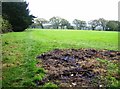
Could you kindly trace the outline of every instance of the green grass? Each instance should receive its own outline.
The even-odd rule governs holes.
[[[12,87],[14,86],[18,87],[25,86],[36,86],[33,84],[33,80],[35,79],[39,79],[38,80],[44,77],[45,73],[45,72],[40,73],[39,76],[36,77],[37,74],[36,74],[35,70],[40,70],[36,68],[36,64],[38,61],[36,60],[36,56],[44,52],[58,48],[62,49],[71,48],[88,48],[103,49],[114,50],[118,50],[118,32],[113,32],[97,31],[93,31],[75,30],[39,30],[41,29],[32,30],[28,29],[27,31],[23,32],[16,32],[4,34],[2,34],[2,59],[3,67],[3,77],[2,82],[3,86],[9,87],[8,86]],[[42,71],[44,70],[39,69]]]
[[[113,63],[113,62],[108,60],[102,59],[97,58],[96,61],[97,59],[100,63],[101,64],[105,66],[107,71],[107,75],[103,76],[101,76],[101,78],[104,82],[105,80],[107,84],[105,85],[111,89],[111,88],[115,89],[114,88],[120,87],[120,80],[117,79],[113,76],[117,74],[118,76],[120,71],[119,69],[119,65],[118,67],[119,63],[117,64]]]
[[[46,83],[43,87],[43,89],[58,89],[58,86],[50,82]]]
[[[53,31],[49,30],[39,30],[41,31],[36,31],[32,32],[32,36],[34,37],[33,39],[40,42],[45,43],[47,43],[44,45],[52,45],[48,47],[55,46],[57,48],[72,48],[70,47],[75,48],[82,48],[82,47],[86,48],[90,48],[105,49],[118,50],[118,32],[114,32],[98,31],[88,31],[80,30],[82,31],[76,30],[51,30]]]

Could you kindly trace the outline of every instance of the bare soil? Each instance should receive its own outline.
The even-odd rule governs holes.
[[[119,63],[120,53],[119,51],[108,50],[104,50],[86,49],[56,49],[49,52],[42,54],[38,56],[37,55],[37,59],[39,59],[42,61],[42,65],[41,67],[42,67],[47,71],[46,76],[43,80],[37,82],[38,85],[42,85],[46,83],[47,82],[52,82],[56,84],[61,87],[77,87],[100,86],[100,85],[105,86],[107,82],[103,81],[100,80],[99,76],[102,75],[104,76],[107,75],[107,71],[106,66],[103,66],[100,62],[95,59],[98,58],[106,60],[109,60],[115,63]],[[37,64],[37,65],[41,65],[41,64]]]

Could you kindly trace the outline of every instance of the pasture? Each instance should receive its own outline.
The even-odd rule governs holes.
[[[27,29],[26,31],[22,32],[15,32],[3,34],[1,35],[2,41],[2,64],[3,62],[2,68],[3,74],[2,72],[3,77],[2,78],[2,82],[3,86],[8,87],[12,87],[17,86],[15,87],[28,86],[35,86],[33,80],[37,79],[41,79],[44,78],[45,74],[44,71],[46,71],[42,68],[39,68],[39,70],[36,66],[37,63],[40,63],[40,61],[36,60],[36,57],[41,54],[55,49],[75,49],[86,48],[100,50],[105,50],[103,49],[110,50],[119,51],[118,48],[118,32],[103,31],[75,30],[52,30],[42,29],[44,30],[36,29]],[[34,76],[36,75],[36,73],[38,70],[42,71],[39,78]],[[118,80],[117,80],[113,78],[113,83],[115,82],[114,86],[118,86]],[[55,86],[56,88],[56,85],[49,83],[44,85],[45,86]],[[116,63],[114,68],[118,69],[117,68]],[[112,62],[111,66],[113,64]]]

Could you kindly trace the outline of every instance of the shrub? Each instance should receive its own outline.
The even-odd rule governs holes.
[[[3,19],[0,15],[0,33],[4,33],[11,32],[12,31],[12,27],[8,20]]]

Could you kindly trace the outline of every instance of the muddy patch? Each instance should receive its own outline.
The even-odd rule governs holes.
[[[61,87],[80,87],[91,86],[95,86],[104,85],[105,87],[105,83],[101,82],[98,81],[100,81],[98,77],[100,75],[106,75],[107,71],[104,65],[103,67],[96,59],[97,58],[114,61],[115,63],[119,62],[120,54],[120,52],[119,51],[105,50],[86,49],[55,49],[55,50],[42,54],[38,56],[37,55],[37,59],[40,59],[42,62],[42,66],[47,72],[46,77],[42,80],[38,82],[38,85],[42,85],[47,82],[52,82],[56,84]],[[97,83],[96,81],[97,79]]]

